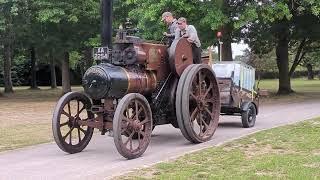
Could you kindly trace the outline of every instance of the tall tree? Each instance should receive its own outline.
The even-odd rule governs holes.
[[[315,27],[319,27],[319,21],[320,3],[319,1],[299,0],[272,1],[266,0],[265,1],[257,2],[255,6],[259,15],[257,20],[247,25],[248,44],[257,52],[262,52],[264,53],[270,51],[275,47],[276,49],[276,59],[279,71],[279,83],[278,94],[288,94],[293,92],[290,81],[290,76],[296,67],[293,67],[291,73],[289,70],[289,49],[292,41],[300,41],[301,43],[300,49],[304,48],[305,44],[304,39],[316,38],[316,36],[312,37],[309,35],[314,34],[314,29],[320,29]],[[301,57],[301,50],[298,49],[296,56],[298,61]],[[304,24],[311,21],[312,28],[307,28]]]
[[[31,68],[31,87],[29,88],[36,90],[34,89],[39,89],[37,85],[36,74],[36,56],[35,47],[31,47],[30,52]]]
[[[43,30],[45,33],[44,37],[46,44],[54,45],[50,51],[54,51],[53,55],[55,59],[62,59],[61,63],[62,75],[62,83],[63,93],[71,91],[70,85],[69,60],[70,60],[69,55],[71,51],[79,51],[87,46],[87,41],[91,38],[96,37],[96,34],[100,33],[100,28],[99,24],[100,16],[100,5],[98,0],[88,0],[82,3],[76,0],[62,1],[57,2],[53,0],[46,0],[45,3],[41,4],[42,8],[38,11],[38,15],[37,17],[44,27]]]

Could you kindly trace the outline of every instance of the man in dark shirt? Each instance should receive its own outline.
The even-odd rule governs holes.
[[[162,21],[163,21],[167,24],[168,28],[167,32],[164,32],[163,34],[166,38],[167,36],[168,42],[168,44],[170,47],[175,37],[175,31],[178,27],[178,24],[177,19],[174,18],[171,12],[164,12],[162,15]]]

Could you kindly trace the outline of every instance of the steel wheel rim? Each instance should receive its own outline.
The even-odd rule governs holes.
[[[133,93],[127,95],[123,98],[121,100],[116,110],[114,118],[114,141],[117,149],[119,153],[123,156],[128,159],[132,159],[138,157],[143,154],[149,145],[152,131],[152,116],[150,107],[146,99],[140,94]],[[136,138],[133,137],[136,135]]]
[[[184,100],[185,108],[184,118],[184,122],[186,129],[195,143],[208,141],[212,137],[218,125],[220,110],[220,98],[218,86],[216,79],[214,74],[208,65],[196,65],[190,72],[186,80],[187,87],[184,91],[185,96]]]
[[[58,122],[59,124],[59,130],[58,128],[60,138],[63,140],[63,144],[66,146],[70,146],[75,147],[81,146],[82,144],[89,135],[89,128],[88,125],[86,129],[85,129],[77,123],[80,120],[88,120],[90,116],[90,115],[87,111],[87,119],[82,119],[80,115],[86,111],[85,102],[82,100],[77,98],[73,98],[62,106],[64,107],[60,109],[60,113]],[[72,111],[71,104],[70,102],[74,101],[75,99],[77,103],[77,110],[75,114]],[[63,135],[63,134],[60,129],[64,127],[68,127],[69,128],[68,132]],[[76,130],[77,142],[79,143],[74,144],[73,133],[74,130]],[[68,121],[64,122],[61,122],[63,116],[68,118]],[[80,104],[82,104],[82,106],[80,109]],[[67,111],[66,112],[65,107],[67,107]]]

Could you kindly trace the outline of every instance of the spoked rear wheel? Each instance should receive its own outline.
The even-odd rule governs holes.
[[[128,159],[133,159],[138,157],[142,155],[146,150],[150,142],[153,125],[151,109],[148,102],[145,97],[140,94],[136,93],[130,93],[122,98],[117,106],[114,116],[113,123],[114,141],[117,149],[120,154],[124,157]]]
[[[58,102],[55,108],[52,121],[52,127],[54,139],[60,149],[71,154],[80,152],[87,146],[91,139],[94,130],[95,129],[87,126],[80,126],[78,123],[79,120],[83,120],[83,121],[94,118],[94,116],[90,111],[86,111],[91,107],[91,103],[88,97],[81,93],[77,92],[70,92],[61,97]]]
[[[192,67],[188,73],[185,79],[184,86],[181,96],[181,107],[177,108],[181,110],[182,117],[180,120],[183,124],[189,138],[188,140],[194,143],[199,143],[204,142],[210,140],[214,133],[218,125],[220,110],[220,97],[218,85],[215,75],[210,66],[203,64],[197,64]]]

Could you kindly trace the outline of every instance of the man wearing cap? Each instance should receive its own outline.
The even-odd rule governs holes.
[[[193,55],[193,60],[195,64],[200,64],[201,62],[201,43],[197,33],[197,31],[193,25],[188,25],[187,22],[186,18],[182,17],[181,16],[178,20],[178,28],[175,32],[175,39],[181,38],[182,37],[187,38],[187,40],[191,43],[192,47]]]
[[[167,37],[168,39],[168,43],[170,47],[175,37],[175,31],[178,27],[177,21],[173,16],[171,12],[164,12],[162,15],[162,21],[164,21],[168,26],[168,31],[163,33],[163,35]]]

